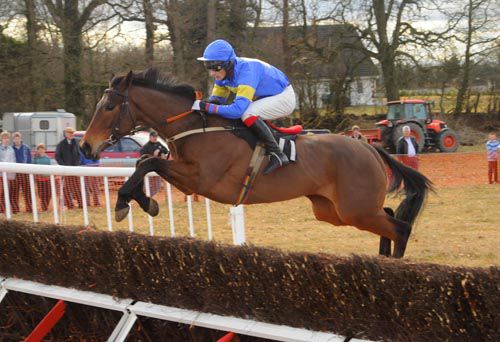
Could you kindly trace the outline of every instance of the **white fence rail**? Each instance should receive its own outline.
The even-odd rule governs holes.
[[[69,196],[72,203],[75,194],[79,189],[62,189],[66,184],[64,177],[72,177],[79,183],[74,186],[79,188],[80,196],[79,200],[82,210],[81,224],[89,226],[89,219],[90,189],[96,180],[102,187],[105,207],[101,214],[106,216],[106,226],[109,231],[113,231],[113,222],[112,197],[116,196],[111,186],[111,182],[121,184],[131,176],[135,169],[130,167],[84,167],[49,165],[41,165],[0,162],[0,175],[2,179],[0,200],[7,219],[13,219],[12,197],[15,191],[18,198],[15,205],[18,206],[21,184],[9,183],[14,174],[27,174],[29,186],[25,185],[24,189],[29,189],[29,194],[22,194],[30,197],[33,222],[39,222],[39,205],[43,194],[51,203],[51,208],[44,208],[52,212],[53,220],[55,224],[65,223],[63,217],[67,212],[65,196]],[[171,184],[162,181],[155,173],[149,173],[145,179],[145,189],[146,195],[151,196],[151,188],[158,192],[163,182],[165,188],[169,222],[170,236],[176,236],[176,229],[174,217],[174,204]],[[234,244],[241,244],[245,242],[243,206],[230,209],[231,223]],[[130,232],[135,232],[134,219],[134,214],[139,215],[147,216],[149,235],[155,235],[155,226],[153,218],[139,209],[135,214],[131,207],[128,217],[128,228]],[[210,200],[205,198],[205,216],[204,221],[206,223],[207,237],[210,241],[213,237],[212,222],[212,215],[210,207]],[[191,237],[195,236],[193,205],[191,196],[187,196],[188,231]],[[47,176],[50,187],[45,191],[51,193],[40,194],[40,189],[35,181],[35,176]],[[92,194],[95,202],[96,195]]]

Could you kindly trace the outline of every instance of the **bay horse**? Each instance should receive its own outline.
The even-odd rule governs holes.
[[[380,147],[376,147],[336,134],[298,136],[296,141],[297,161],[264,176],[261,172],[267,161],[263,163],[245,203],[250,204],[283,201],[305,196],[311,201],[314,214],[317,219],[337,226],[348,225],[377,234],[381,237],[379,253],[386,256],[391,256],[391,240],[394,244],[393,257],[403,258],[413,223],[423,206],[426,195],[433,185],[425,176],[395,160]],[[195,97],[195,90],[189,85],[177,84],[172,77],[161,73],[155,67],[140,72],[114,77],[98,103],[92,119],[80,144],[82,151],[87,157],[98,158],[101,151],[141,126],[155,129],[166,140],[189,130],[231,126],[231,121],[216,115],[208,115],[191,110]],[[148,158],[137,164],[134,174],[120,189],[115,211],[116,220],[124,219],[129,209],[129,203],[133,198],[147,212],[154,216],[158,213],[158,203],[144,195],[143,178],[148,173],[154,171],[185,194],[197,193],[215,201],[227,204],[236,204],[252,154],[249,144],[229,131],[214,131],[188,135],[168,143],[173,159],[167,160],[155,157]],[[403,191],[405,197],[395,211],[383,207],[387,193]],[[389,184],[386,168],[390,169],[392,176]]]

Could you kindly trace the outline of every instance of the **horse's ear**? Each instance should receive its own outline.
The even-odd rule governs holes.
[[[115,76],[114,72],[112,72],[111,74],[110,72],[109,82],[111,82]]]
[[[132,70],[130,70],[125,79],[124,86],[125,84],[125,89],[128,89],[132,81],[133,75],[133,74]]]

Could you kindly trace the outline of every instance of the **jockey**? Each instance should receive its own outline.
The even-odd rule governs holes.
[[[263,120],[271,120],[290,115],[295,107],[295,93],[286,75],[278,69],[262,61],[255,59],[237,57],[232,46],[227,41],[219,39],[214,41],[207,46],[203,54],[198,60],[203,61],[210,74],[215,80],[214,88],[208,102],[199,101],[199,109],[210,114],[216,114],[229,119],[241,119],[246,126],[250,128],[257,138],[265,144],[266,151],[269,156],[269,162],[263,173],[267,174],[279,167],[290,163],[287,157],[280,149],[269,127]],[[226,102],[231,93],[235,94],[234,101],[230,104]]]

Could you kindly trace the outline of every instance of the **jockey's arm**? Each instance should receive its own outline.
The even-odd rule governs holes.
[[[230,119],[239,119],[243,114],[246,110],[250,104],[255,93],[255,89],[250,86],[246,85],[239,85],[237,89],[236,95],[235,99],[232,104],[228,105],[222,105],[208,104],[207,112],[211,114],[217,114],[223,117]]]
[[[253,100],[257,86],[260,80],[261,70],[255,68],[247,65],[245,65],[240,71],[237,84],[235,100],[229,105],[220,105],[210,104],[206,109],[209,114],[216,114],[229,119],[239,119],[241,117]],[[230,90],[224,87],[223,89],[227,89],[229,95]],[[222,92],[218,93],[222,95]],[[213,91],[212,95],[214,95]]]
[[[226,104],[228,98],[230,94],[230,90],[229,89],[224,87],[217,84],[214,84],[214,85],[211,96],[209,97],[208,102],[215,102],[219,104]]]

